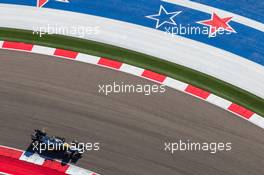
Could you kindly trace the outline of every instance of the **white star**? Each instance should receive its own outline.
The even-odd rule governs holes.
[[[166,10],[161,4],[160,6],[159,13],[157,14],[147,16],[145,17],[156,21],[156,29],[160,27],[161,26],[166,23],[176,25],[176,23],[173,18],[182,12],[183,11],[167,12]],[[162,18],[163,15],[167,16],[166,17],[166,21],[163,16],[163,18]]]

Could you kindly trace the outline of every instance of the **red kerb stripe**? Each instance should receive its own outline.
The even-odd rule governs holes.
[[[121,67],[123,63],[122,63],[118,61],[112,60],[105,58],[100,58],[100,59],[98,63],[100,65],[101,65],[117,69],[121,69],[119,68]]]
[[[190,85],[189,84],[185,90],[187,92],[191,94],[199,97],[203,99],[207,99],[210,94],[210,93],[204,90],[194,86]]]
[[[12,158],[19,159],[21,156],[23,152],[21,151],[16,150],[4,147],[1,147],[0,145],[0,155],[3,156],[9,157]]]
[[[61,172],[66,172],[69,167],[69,166],[68,164],[64,165],[60,162],[55,161],[51,160],[46,160],[42,166],[44,167],[48,167],[49,168],[54,169]]]
[[[28,44],[19,42],[14,42],[4,41],[2,48],[14,49],[18,50],[31,51],[33,47],[33,46],[32,44]]]
[[[54,53],[55,56],[59,56],[68,58],[73,59],[75,59],[77,57],[78,53],[78,52],[71,51],[67,50],[60,49],[56,49]]]
[[[228,109],[229,110],[247,119],[248,119],[255,113],[245,108],[234,103],[230,105]]]
[[[149,70],[144,70],[144,71],[141,76],[151,79],[157,81],[161,83],[165,80],[166,76],[163,75],[155,72],[153,72]]]
[[[3,172],[14,175],[54,175],[65,175],[65,172],[60,172],[56,170],[50,169],[46,167],[42,167],[42,166],[23,161],[20,161],[20,160],[2,156],[0,156],[0,172]]]

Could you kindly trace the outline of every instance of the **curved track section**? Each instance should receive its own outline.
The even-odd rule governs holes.
[[[249,31],[242,27],[239,31],[236,27],[237,34],[227,35],[223,35],[214,38],[207,35],[189,35],[185,36],[168,34],[164,29],[154,30],[155,21],[145,17],[146,16],[157,13],[161,1],[148,1],[148,3],[141,1],[130,1],[131,4],[124,1],[114,1],[110,0],[108,3],[105,1],[78,1],[66,4],[56,2],[64,8],[74,7],[76,13],[62,10],[46,8],[38,8],[29,6],[4,4],[0,4],[0,15],[1,27],[31,30],[35,30],[34,34],[41,29],[48,33],[54,33],[62,35],[77,37],[104,43],[128,49],[156,57],[187,67],[214,77],[252,93],[264,99],[264,83],[264,66],[263,51],[264,46],[261,41],[263,37],[263,32],[258,32],[247,27]],[[177,18],[177,23],[186,25],[190,24],[198,27],[196,22],[210,18],[210,16],[198,14],[190,10],[184,9],[178,7],[178,11],[182,11],[183,17]],[[77,26],[97,28],[98,32],[93,32],[94,34],[81,35],[73,32],[64,32],[64,30],[58,30],[57,26],[67,29]],[[191,39],[188,37],[201,38],[207,42],[205,43]],[[97,14],[102,12],[106,15],[114,15],[118,20],[112,20],[116,18]],[[174,26],[162,26],[162,29],[166,27],[171,28]],[[168,5],[175,10],[175,5]],[[46,4],[53,6],[51,2]],[[124,13],[121,9],[125,9],[126,13]],[[88,13],[91,10],[96,13]],[[141,5],[145,10],[140,9]],[[126,19],[131,21],[122,21]],[[31,2],[25,1],[26,4]],[[82,12],[78,11],[82,8]],[[215,44],[219,46],[215,48]],[[233,49],[237,51],[230,51]],[[21,1],[15,3],[21,3]],[[107,18],[99,17],[103,16]]]
[[[51,57],[11,51],[0,51],[0,114],[1,118],[0,127],[0,144],[25,150],[30,142],[29,136],[34,128],[48,127],[49,132],[55,135],[60,135],[70,138],[74,136],[85,142],[99,141],[102,145],[99,152],[86,152],[84,156],[77,164],[83,167],[104,175],[113,175],[131,174],[147,175],[158,174],[179,175],[206,174],[230,174],[234,175],[263,174],[264,152],[263,144],[264,144],[263,130],[228,112],[187,95],[168,88],[164,94],[145,96],[141,94],[114,94],[107,96],[98,93],[98,84],[108,84],[112,82],[124,82],[135,84],[153,84],[150,81],[126,74],[103,68],[72,61],[55,59]],[[213,154],[206,152],[176,152],[172,155],[164,151],[164,141],[178,141],[179,139],[197,142],[232,142],[232,151],[224,152]]]

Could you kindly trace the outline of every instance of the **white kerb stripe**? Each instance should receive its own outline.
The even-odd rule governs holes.
[[[163,84],[167,86],[175,89],[180,91],[184,91],[187,87],[189,85],[183,82],[181,82],[177,80],[173,79],[169,77],[167,77],[162,84]]]
[[[100,59],[100,57],[96,56],[89,55],[85,54],[79,53],[75,60],[82,62],[93,64],[97,64]]]
[[[47,47],[36,45],[34,45],[32,51],[34,53],[36,53],[46,55],[53,55],[56,49],[54,48]]]
[[[211,13],[214,12],[224,17],[228,17],[230,16],[234,17],[232,20],[258,30],[264,32],[264,24],[254,20],[248,18],[240,15],[236,14],[223,10],[219,9],[209,6],[195,2],[194,2],[187,0],[162,0],[162,1],[171,3],[189,8],[207,13],[213,14]]]
[[[31,156],[26,156],[24,152],[19,159],[20,160],[28,162],[39,165],[43,165],[43,164],[45,160],[45,159],[41,157],[37,154],[29,155]]]
[[[66,174],[75,175],[100,175],[98,174],[93,172],[82,168],[77,167],[73,165],[69,165],[71,166],[67,169]]]
[[[264,129],[264,118],[256,114],[252,114],[254,115],[250,118],[249,117],[249,121],[258,126]]]
[[[224,109],[226,109],[233,103],[227,100],[217,96],[213,94],[210,94],[208,98],[205,100],[211,103]]]
[[[121,68],[119,69],[120,71],[135,75],[140,76],[141,76],[144,71],[144,69],[140,68],[130,65],[126,64],[122,64]]]
[[[4,47],[3,46],[3,43],[5,42],[1,41],[0,42],[0,48]]]

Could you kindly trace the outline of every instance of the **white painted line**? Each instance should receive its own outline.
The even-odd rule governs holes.
[[[208,98],[205,100],[217,106],[227,110],[228,108],[228,107],[233,103],[227,100],[217,96],[213,94],[210,94]]]
[[[22,156],[18,159],[20,160],[28,162],[39,165],[43,165],[43,164],[45,160],[45,159],[39,156],[38,154],[34,153],[33,155],[27,156],[25,155],[25,151],[23,155],[22,153]]]
[[[19,149],[13,148],[6,146],[0,145],[0,147],[14,150],[18,151],[22,153],[23,151]]]
[[[177,80],[173,79],[169,77],[167,77],[162,84],[163,84],[167,86],[183,92],[184,92],[184,91],[187,87],[189,85],[183,82],[181,82]]]
[[[34,53],[36,53],[46,55],[53,55],[56,49],[55,48],[45,47],[37,45],[34,45],[32,51]]]
[[[13,174],[3,173],[5,172],[0,172],[0,175],[11,175]]]
[[[130,65],[126,64],[122,64],[121,68],[119,70],[123,72],[124,72],[138,76],[141,76],[144,71],[144,69],[140,68]]]
[[[249,121],[258,126],[262,128],[264,128],[264,118],[256,114],[252,114],[254,115],[250,118],[249,117]]]
[[[224,17],[233,17],[233,21],[237,22],[250,27],[258,30],[264,32],[264,24],[254,20],[248,18],[240,15],[236,14],[223,10],[206,5],[191,1],[187,0],[162,0],[163,2],[167,2],[178,5],[182,6],[203,12],[211,14],[214,12]]]
[[[93,64],[97,64],[100,59],[100,57],[96,56],[89,55],[85,54],[79,53],[75,60],[82,62]]]
[[[73,165],[69,165],[71,166],[67,169],[66,174],[75,175],[100,175],[98,174],[93,172],[82,168],[77,167]]]

